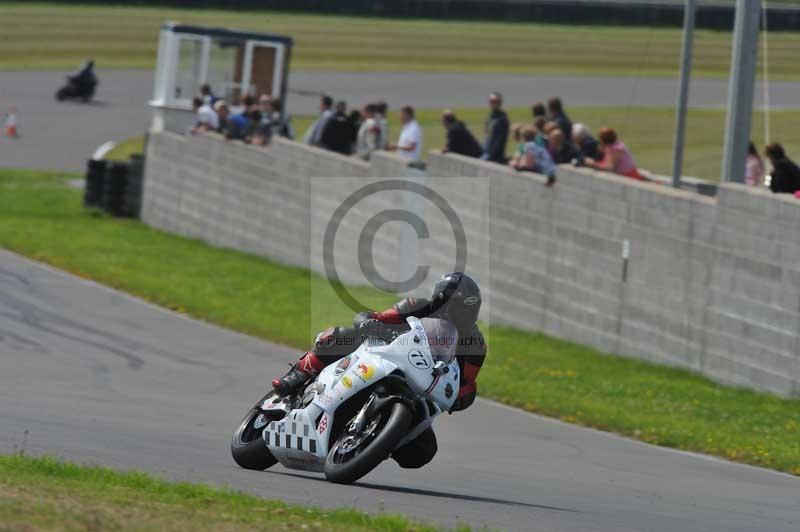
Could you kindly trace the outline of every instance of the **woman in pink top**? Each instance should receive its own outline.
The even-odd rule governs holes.
[[[752,186],[758,186],[762,184],[764,175],[765,174],[763,162],[758,153],[753,143],[750,141],[748,153],[746,160],[745,181],[746,184]]]
[[[623,142],[619,140],[615,131],[610,128],[602,128],[599,132],[598,137],[603,155],[602,159],[597,161],[588,157],[585,161],[586,166],[599,170],[609,171],[621,175],[641,180],[647,179],[640,174],[628,149]]]

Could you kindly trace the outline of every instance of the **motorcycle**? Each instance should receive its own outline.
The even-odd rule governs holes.
[[[67,99],[80,99],[87,103],[93,98],[98,81],[97,77],[94,73],[94,61],[90,60],[86,64],[81,70],[76,73],[66,77],[67,83],[57,91],[55,96],[58,101],[63,101]]]
[[[458,338],[456,326],[443,319],[410,317],[406,320],[411,330],[396,335],[390,342],[381,338],[369,337],[351,354],[325,368],[294,396],[281,398],[270,392],[249,410],[232,438],[231,450],[234,461],[244,469],[264,470],[278,463],[288,468],[324,473],[328,481],[349,485],[369,473],[397,449],[412,441],[430,427],[436,417],[451,408],[458,394],[459,382],[459,366],[455,357]]]

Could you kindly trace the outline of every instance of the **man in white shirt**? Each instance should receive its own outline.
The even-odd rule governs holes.
[[[195,124],[191,131],[193,133],[204,131],[216,131],[219,126],[219,121],[218,116],[212,107],[204,103],[202,99],[196,96],[193,101],[193,109],[195,113]]]
[[[411,161],[417,161],[421,159],[423,136],[421,128],[414,117],[414,112],[413,108],[409,106],[404,106],[400,112],[400,118],[403,125],[400,136],[396,145],[390,145],[388,149],[396,152],[403,157]]]

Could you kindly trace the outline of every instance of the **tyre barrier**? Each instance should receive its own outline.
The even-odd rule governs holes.
[[[141,210],[141,201],[143,186],[143,171],[144,165],[142,156],[132,156],[129,162],[117,161],[91,160],[87,161],[86,182],[84,193],[84,206],[99,208],[116,217],[127,217],[138,218]]]
[[[87,163],[86,181],[83,200],[84,207],[101,207],[103,196],[103,186],[107,163],[105,160],[98,160],[90,159]]]

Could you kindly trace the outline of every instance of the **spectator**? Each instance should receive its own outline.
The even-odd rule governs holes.
[[[534,127],[536,131],[536,136],[534,141],[541,147],[548,148],[548,137],[545,131],[547,122],[545,116],[538,116],[534,121]]]
[[[213,94],[211,87],[207,82],[201,86],[201,98],[204,104],[209,106],[213,108],[214,104],[220,99]]]
[[[584,164],[589,167],[599,170],[609,171],[617,174],[636,179],[645,180],[646,178],[640,174],[628,149],[623,142],[619,140],[615,131],[610,128],[602,128],[599,133],[600,149],[603,158],[599,161],[592,158],[586,158]]]
[[[546,118],[546,110],[545,105],[541,102],[535,102],[531,109],[534,122],[539,118]]]
[[[270,144],[273,131],[272,123],[273,111],[272,100],[269,95],[263,94],[259,97],[259,106],[258,110],[259,122],[251,124],[252,130],[250,142],[255,145],[265,146]]]
[[[547,105],[548,111],[548,119],[557,123],[559,128],[563,131],[567,139],[571,141],[572,139],[572,123],[564,111],[562,101],[557,96],[549,100]]]
[[[509,166],[516,167],[523,157],[525,152],[525,144],[522,139],[522,131],[525,126],[520,123],[514,123],[511,127],[511,134],[512,138],[517,145],[513,155],[509,161]]]
[[[787,156],[781,144],[773,143],[765,147],[765,155],[770,160],[773,170],[771,174],[770,190],[774,193],[788,193],[793,194],[800,190],[800,168],[791,160]]]
[[[248,122],[247,131],[244,140],[247,143],[255,143],[254,138],[261,123],[262,118],[262,114],[260,110],[257,106],[251,106],[249,111],[246,112],[246,117]]]
[[[485,133],[484,152],[481,158],[487,160],[502,164],[506,163],[505,151],[509,130],[509,122],[507,114],[501,109],[503,101],[501,93],[493,92],[489,96],[489,100],[490,114],[485,125]]]
[[[271,104],[273,110],[271,120],[272,134],[294,140],[295,136],[290,117],[287,112],[284,112],[282,101],[278,98],[273,98]]]
[[[524,143],[524,153],[520,160],[515,162],[512,167],[518,170],[523,170],[535,172],[544,175],[548,177],[548,185],[552,185],[555,179],[556,167],[548,151],[538,145],[534,141],[537,132],[529,126],[522,129],[522,139]]]
[[[257,104],[254,95],[247,93],[243,99],[243,105],[245,114],[250,111],[255,108],[256,108]]]
[[[191,128],[191,133],[194,133],[206,131],[215,131],[219,127],[219,123],[217,114],[212,107],[204,103],[201,97],[195,97],[193,100],[193,111],[195,114],[195,125]]]
[[[337,103],[335,113],[327,122],[321,136],[321,146],[326,149],[345,155],[349,155],[352,153],[353,139],[353,126],[349,120],[346,111],[346,104],[343,100]]]
[[[566,139],[566,136],[560,128],[556,128],[549,136],[548,139],[549,143],[548,150],[553,160],[557,164],[561,164],[570,163],[578,157],[578,153],[572,142]]]
[[[333,115],[334,113],[332,109],[333,105],[333,99],[327,95],[323,95],[320,99],[320,114],[317,120],[312,125],[307,132],[304,139],[305,142],[314,146],[321,146],[322,144],[321,138],[326,125]]]
[[[218,131],[225,136],[226,139],[237,140],[244,140],[248,132],[249,126],[248,119],[242,114],[233,114],[224,100],[218,100],[214,105],[214,109],[218,116]]]
[[[463,121],[458,120],[455,115],[451,110],[445,110],[442,114],[442,122],[446,132],[446,146],[442,151],[478,158],[482,155],[482,150],[480,144],[466,127]]]
[[[590,133],[587,127],[581,123],[573,124],[572,131],[572,136],[573,140],[580,152],[581,158],[600,159],[599,145],[597,141]]]
[[[382,142],[380,136],[381,131],[380,126],[375,119],[376,109],[375,104],[368,104],[362,109],[361,121],[356,140],[356,155],[365,160],[369,160],[372,152],[379,148]]]
[[[412,106],[404,106],[400,112],[400,119],[403,126],[397,144],[388,146],[388,150],[397,151],[399,155],[411,161],[416,161],[420,160],[422,151],[423,135],[421,128],[415,119],[415,114]]]
[[[549,136],[553,131],[560,128],[558,123],[554,121],[547,121],[544,125],[543,130],[544,134]]]
[[[762,184],[764,176],[764,167],[763,162],[757,151],[753,142],[749,142],[748,153],[746,160],[745,183],[751,186],[759,186]]]
[[[350,152],[351,154],[356,152],[356,149],[358,133],[362,124],[362,112],[354,109],[348,115],[348,121],[351,127],[351,148]]]
[[[376,113],[375,118],[378,123],[381,130],[381,144],[380,149],[387,149],[389,136],[389,128],[387,116],[388,110],[388,104],[384,101],[376,102]]]

